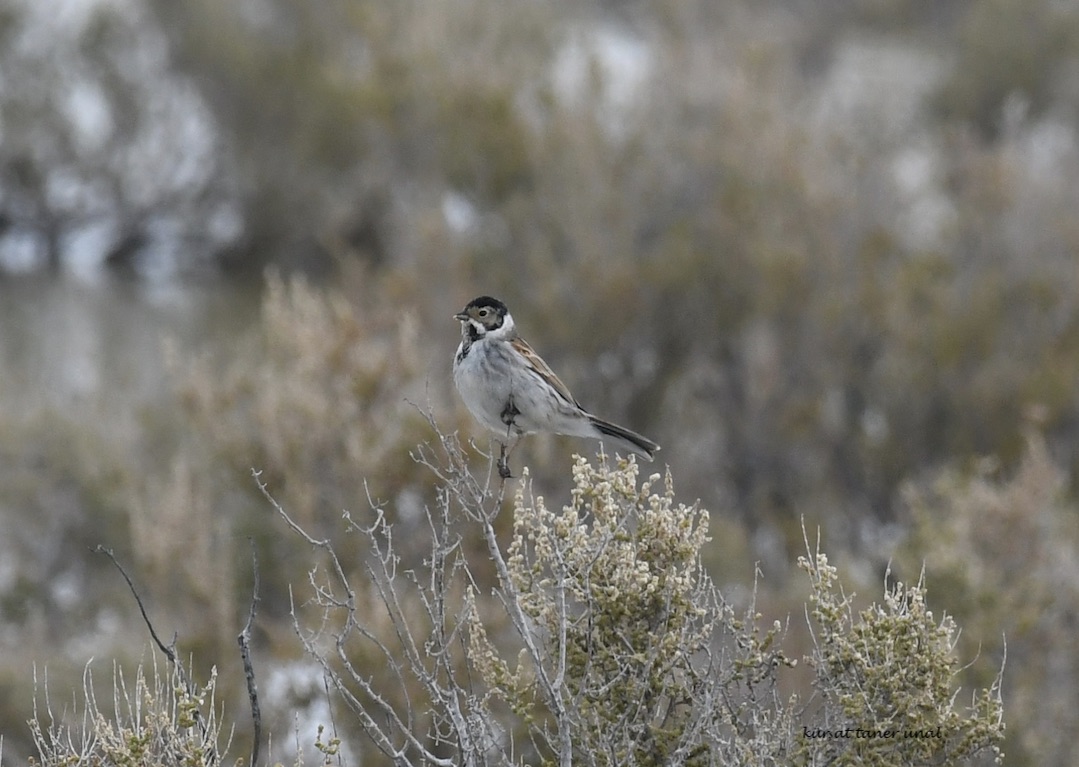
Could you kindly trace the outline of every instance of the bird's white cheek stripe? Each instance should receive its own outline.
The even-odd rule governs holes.
[[[499,340],[505,339],[513,337],[515,324],[511,315],[506,314],[503,319],[501,326],[494,328],[489,331],[491,338]]]

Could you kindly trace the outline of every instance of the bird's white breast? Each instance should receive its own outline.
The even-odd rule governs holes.
[[[501,419],[501,415],[510,399],[511,389],[511,379],[491,355],[487,339],[480,338],[473,342],[467,354],[462,358],[460,346],[455,358],[454,369],[455,384],[462,399],[473,416],[486,428],[500,434],[506,434],[507,428]]]

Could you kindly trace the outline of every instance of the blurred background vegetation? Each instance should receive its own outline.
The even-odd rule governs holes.
[[[802,610],[794,568],[803,517],[850,579],[876,594],[887,565],[908,581],[925,569],[931,602],[959,618],[971,685],[986,685],[1009,647],[1005,686],[1009,764],[1068,764],[1079,733],[1079,657],[1071,641],[1079,603],[1079,217],[1079,7],[1050,0],[840,1],[301,0],[0,0],[0,723],[6,764],[30,754],[31,663],[47,664],[54,698],[75,687],[89,658],[139,660],[147,640],[121,578],[90,548],[103,543],[129,563],[160,630],[221,674],[217,689],[242,725],[246,708],[234,638],[243,624],[251,582],[248,538],[255,540],[265,588],[256,646],[275,743],[314,742],[314,726],[328,717],[318,675],[301,655],[289,622],[288,584],[302,580],[313,555],[283,531],[250,480],[253,467],[308,530],[339,534],[341,509],[370,513],[369,497],[420,533],[431,484],[409,453],[430,432],[421,412],[430,410],[446,430],[479,435],[452,395],[448,367],[458,330],[449,316],[477,293],[502,296],[531,340],[588,408],[659,440],[683,495],[713,511],[714,575],[732,598],[746,593],[759,562],[763,608],[777,618]],[[535,438],[518,453],[553,500],[566,492],[573,441]]]

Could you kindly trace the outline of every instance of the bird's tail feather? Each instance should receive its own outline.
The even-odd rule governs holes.
[[[660,449],[659,445],[641,435],[627,429],[594,416],[589,415],[590,421],[600,434],[602,438],[609,438],[615,445],[628,450],[650,461],[654,459],[654,453]]]

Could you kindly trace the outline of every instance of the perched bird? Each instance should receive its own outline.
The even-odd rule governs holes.
[[[512,317],[504,303],[487,295],[473,300],[453,317],[461,322],[462,338],[454,359],[453,370],[456,387],[468,409],[479,422],[498,436],[501,446],[498,468],[501,477],[509,478],[508,454],[523,435],[535,433],[549,433],[598,439],[651,460],[660,446],[637,433],[592,415],[582,408],[559,378],[518,334]]]

